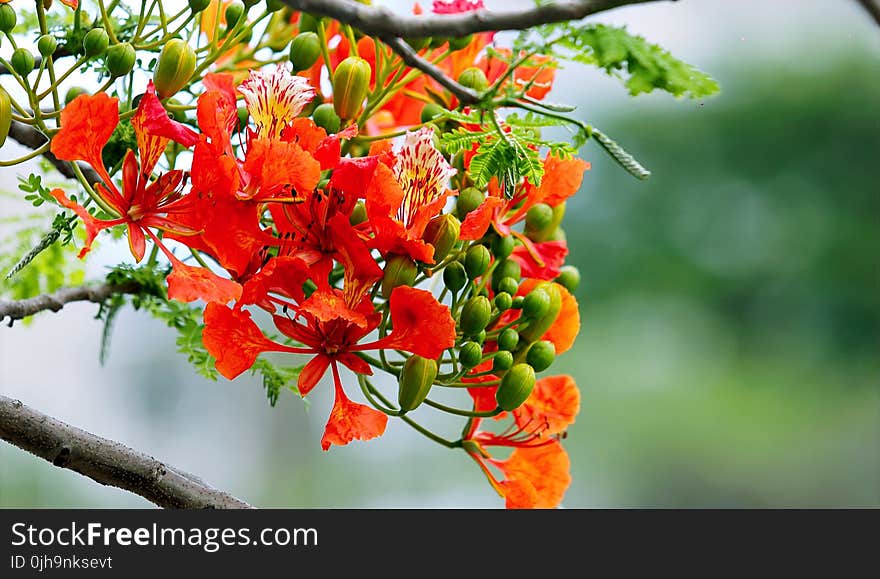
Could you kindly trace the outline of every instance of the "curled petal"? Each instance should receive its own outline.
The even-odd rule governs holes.
[[[573,378],[567,374],[542,378],[537,381],[531,394],[524,404],[512,412],[518,426],[524,429],[541,429],[542,435],[549,435],[560,434],[573,424],[580,408],[580,394]]]
[[[105,180],[110,181],[102,160],[101,153],[119,121],[118,99],[102,92],[93,95],[83,94],[75,98],[61,111],[61,129],[52,139],[50,148],[53,154],[60,159],[71,161],[85,161],[98,171]]]
[[[84,208],[80,205],[71,201],[61,189],[55,189],[51,191],[51,195],[63,206],[74,211],[78,217],[82,220],[85,226],[87,235],[85,245],[78,255],[81,260],[90,250],[93,242],[98,233],[103,229],[124,223],[123,219],[108,221],[104,221],[96,219]]]
[[[205,327],[203,331],[203,342],[208,352],[214,357],[217,370],[228,379],[233,379],[252,366],[261,352],[276,351],[283,347],[267,339],[253,321],[249,312],[242,310],[234,310],[222,304],[213,302],[206,305],[204,313]]]
[[[479,207],[467,214],[465,219],[460,226],[460,240],[475,240],[481,238],[486,232],[495,217],[498,210],[505,206],[505,202],[500,197],[488,196]]]
[[[330,358],[320,353],[307,363],[299,375],[297,384],[300,395],[304,397],[315,387],[326,372],[331,362]]]
[[[234,281],[223,278],[205,268],[190,266],[176,260],[173,264],[173,271],[167,278],[169,298],[184,302],[190,302],[201,299],[207,302],[218,302],[224,304],[241,297],[242,287]]]
[[[530,243],[528,247],[524,245],[517,245],[510,257],[520,264],[522,276],[535,279],[550,280],[558,276],[568,254],[568,249],[565,241],[546,241],[548,242]]]
[[[397,286],[392,292],[390,298],[391,317],[393,329],[391,335],[373,344],[372,348],[392,348],[404,350],[427,358],[437,360],[444,350],[453,347],[455,340],[455,323],[447,306],[440,304],[431,292],[406,286]]]
[[[538,446],[516,448],[507,460],[495,463],[504,472],[507,484],[502,483],[505,494],[507,508],[538,508],[545,509],[558,507],[571,481],[569,457],[559,442],[552,439],[549,443]],[[534,493],[527,489],[528,485],[534,489]]]
[[[384,433],[387,422],[387,415],[367,406],[353,402],[347,398],[342,388],[337,369],[334,363],[333,370],[335,385],[335,398],[334,405],[327,422],[321,442],[322,449],[326,451],[332,445],[343,446],[354,440],[368,440],[380,436]]]
[[[151,135],[173,140],[186,147],[192,147],[200,140],[197,133],[182,123],[172,120],[158,98],[152,79],[150,80],[146,91],[139,103],[137,113],[132,119],[132,123],[136,131],[141,152],[141,163],[146,165],[143,154],[143,150],[140,145],[142,138],[141,132],[145,131]]]

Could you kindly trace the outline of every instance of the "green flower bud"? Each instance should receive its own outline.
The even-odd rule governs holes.
[[[474,279],[482,275],[487,271],[491,258],[489,250],[484,245],[473,245],[468,250],[465,256],[464,267],[470,279]]]
[[[10,63],[13,70],[20,76],[26,76],[34,69],[35,61],[33,54],[27,48],[20,47],[15,50],[10,58]]]
[[[103,28],[93,28],[87,32],[83,38],[83,49],[86,57],[91,57],[99,56],[104,53],[107,49],[109,45],[109,36]]]
[[[485,329],[480,331],[480,332],[473,336],[474,341],[481,345],[481,346],[485,344],[486,336],[487,338],[487,333]]]
[[[315,32],[303,32],[294,37],[290,44],[289,57],[294,72],[306,70],[312,67],[321,55],[322,49],[321,43],[318,36]]]
[[[435,117],[446,112],[446,109],[435,103],[426,103],[421,112],[420,119],[422,123],[426,123],[430,121]]]
[[[259,3],[260,0],[243,0],[243,4],[244,4],[247,10],[248,10],[254,6]]]
[[[0,32],[8,33],[13,30],[17,22],[17,17],[14,9],[8,4],[0,4]]]
[[[438,48],[442,46],[447,43],[449,37],[438,36],[434,36],[436,37],[431,37],[428,46],[433,49]]]
[[[546,314],[550,307],[550,297],[544,289],[540,288],[535,288],[525,296],[522,311],[522,315],[527,318],[533,319],[541,317]]]
[[[544,203],[537,203],[530,208],[526,215],[525,225],[528,230],[536,232],[540,232],[549,227],[553,221],[553,208]]]
[[[110,47],[107,51],[105,63],[108,70],[113,77],[123,76],[128,73],[133,69],[136,58],[136,53],[132,44],[125,42]]]
[[[551,341],[541,340],[532,344],[529,348],[526,355],[526,362],[533,367],[536,372],[540,372],[550,367],[554,361],[556,352],[554,344]]]
[[[414,410],[424,401],[428,394],[438,373],[438,367],[436,361],[413,354],[404,364],[399,375],[399,383],[398,404],[403,412]]]
[[[227,6],[224,13],[226,22],[227,30],[232,30],[244,16],[245,12],[245,7],[243,3],[237,0]]]
[[[10,130],[12,118],[12,110],[11,99],[7,91],[0,86],[0,147],[2,147],[6,140]]]
[[[460,312],[459,327],[464,335],[474,336],[483,330],[488,323],[491,316],[492,308],[488,299],[484,296],[476,296],[471,298],[465,303]]]
[[[506,279],[510,279],[516,284],[521,278],[521,267],[518,262],[510,259],[504,259],[498,263],[492,273],[492,289],[497,292],[502,291],[507,291],[512,288],[507,282],[502,289],[501,282]],[[508,293],[516,294],[516,290]]]
[[[567,265],[560,268],[560,273],[555,280],[559,284],[566,288],[569,292],[574,293],[580,283],[580,274],[578,269],[575,266]]]
[[[459,353],[459,361],[464,367],[469,369],[478,366],[482,360],[482,349],[480,345],[473,341],[469,341],[462,344]]]
[[[299,32],[317,32],[318,26],[318,21],[316,18],[309,14],[302,12],[299,18]]]
[[[462,49],[468,46],[472,42],[473,38],[473,34],[469,34],[462,37],[453,37],[448,39],[450,50],[457,51]]]
[[[317,126],[325,129],[328,134],[334,134],[339,132],[341,125],[341,119],[335,112],[333,104],[329,103],[325,103],[316,107],[312,115],[313,120]]]
[[[483,71],[475,67],[471,67],[466,69],[459,75],[458,80],[459,84],[472,89],[478,92],[485,91],[489,86],[488,79]]]
[[[393,289],[399,286],[412,286],[415,281],[417,273],[417,268],[412,259],[407,256],[395,254],[388,259],[385,266],[384,273],[381,283],[381,295],[386,298],[389,298]]]
[[[499,335],[497,343],[500,350],[513,351],[517,347],[519,340],[519,334],[514,328],[507,328]]]
[[[196,14],[201,12],[205,10],[210,4],[210,0],[188,0],[188,5],[192,13]]]
[[[493,363],[492,370],[498,372],[510,369],[513,364],[514,359],[512,353],[508,351],[501,351],[496,353],[493,359]]]
[[[332,84],[333,90],[333,103],[336,113],[341,119],[348,120],[356,118],[362,108],[370,88],[371,67],[367,61],[361,58],[352,56],[345,59],[337,66],[333,74]]]
[[[562,306],[562,293],[557,285],[551,282],[542,282],[532,291],[541,290],[549,297],[549,306],[541,316],[532,316],[530,317],[526,315],[526,301],[523,302],[523,315],[529,318],[529,323],[520,333],[520,337],[528,343],[532,343],[541,338],[554,322],[558,316]]]
[[[154,71],[153,80],[159,98],[163,99],[172,96],[184,87],[189,81],[196,67],[196,54],[192,47],[184,40],[175,38],[166,43],[161,52]]]
[[[280,0],[266,0],[266,10],[271,13],[276,12],[284,8],[286,4]]]
[[[515,247],[515,241],[512,235],[508,235],[506,236],[497,236],[493,239],[492,246],[492,252],[497,259],[504,259],[510,256]]]
[[[38,39],[37,45],[39,53],[44,57],[48,57],[54,53],[57,47],[57,41],[53,35],[45,34]]]
[[[367,219],[367,215],[365,205],[363,201],[358,201],[354,207],[351,215],[349,221],[352,226],[356,226],[366,221]]]
[[[88,92],[85,88],[78,86],[74,86],[69,88],[66,92],[64,100],[65,100],[65,104],[68,104],[78,96],[82,94],[88,94]]]
[[[437,264],[446,257],[458,241],[460,230],[460,222],[456,217],[450,214],[445,214],[435,217],[430,220],[425,229],[423,237],[424,241],[430,244],[434,247],[434,260]]]
[[[443,271],[443,281],[445,286],[452,292],[457,292],[463,288],[467,281],[467,275],[464,267],[459,261],[455,261],[446,265]]]
[[[512,299],[511,294],[506,292],[502,292],[497,294],[494,298],[493,302],[498,311],[501,312],[505,311],[511,308],[512,304]]]
[[[529,365],[524,363],[518,363],[505,373],[496,392],[496,401],[501,409],[507,411],[512,411],[519,407],[527,400],[533,389],[536,381],[535,372],[533,368]]]
[[[511,308],[514,309],[521,309],[524,301],[524,296],[516,296],[513,298],[513,302]]]
[[[502,293],[506,293],[512,296],[516,294],[518,289],[518,285],[517,281],[513,278],[508,276],[508,277],[501,278],[497,285],[496,292]]]
[[[410,38],[406,38],[404,39],[415,51],[419,51],[427,47],[431,42],[431,37],[414,37]]]
[[[479,207],[484,202],[486,195],[478,189],[470,187],[460,192],[456,199],[456,212],[459,219],[464,220],[467,214]]]

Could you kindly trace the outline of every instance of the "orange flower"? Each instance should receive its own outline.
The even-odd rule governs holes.
[[[543,99],[551,89],[555,74],[555,62],[551,57],[544,55],[532,55],[526,62],[531,66],[520,66],[513,72],[513,83],[518,90],[527,88],[525,95],[535,99]],[[484,55],[475,65],[483,71],[490,83],[494,83],[508,71],[510,62],[513,57],[510,49],[504,48],[496,48],[495,50],[501,57],[490,55]]]

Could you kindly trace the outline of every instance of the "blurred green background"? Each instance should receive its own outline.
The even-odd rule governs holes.
[[[582,411],[565,444],[572,458],[572,482],[564,507],[880,507],[880,60],[879,31],[855,9],[847,22],[850,32],[820,37],[818,24],[794,34],[775,51],[718,38],[727,51],[700,59],[705,47],[692,46],[672,52],[710,72],[721,82],[723,95],[699,103],[652,96],[630,100],[614,82],[592,72],[569,68],[560,78],[553,100],[580,102],[586,118],[617,139],[654,171],[647,183],[634,180],[590,144],[583,155],[594,164],[579,195],[570,202],[565,223],[573,262],[584,279],[578,291],[583,325],[577,344],[552,369],[573,374],[582,391]],[[127,312],[118,320],[113,353],[104,369],[96,365],[99,328],[87,307],[39,319],[31,327],[1,330],[3,392],[19,396],[43,410],[156,455],[258,505],[282,507],[501,507],[501,503],[469,458],[440,448],[393,422],[382,439],[321,453],[318,442],[329,405],[329,388],[316,388],[310,410],[288,392],[272,410],[252,378],[212,383],[198,379],[174,351],[173,334],[140,314]],[[149,506],[140,499],[58,470],[8,445],[0,445],[0,506]],[[75,338],[75,347],[59,346],[39,369],[25,367],[27,353],[45,361],[46,344]]]

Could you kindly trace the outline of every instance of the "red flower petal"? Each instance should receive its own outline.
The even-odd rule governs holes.
[[[475,240],[480,238],[484,235],[495,216],[497,210],[506,204],[500,197],[488,196],[478,208],[468,213],[465,219],[460,226],[460,240]]]
[[[98,233],[105,228],[124,223],[123,219],[108,221],[104,221],[96,219],[84,208],[78,204],[71,201],[61,189],[53,189],[50,194],[63,206],[74,211],[81,219],[85,226],[87,235],[85,245],[78,255],[81,260],[90,250],[93,242]]]
[[[207,351],[216,359],[215,366],[222,375],[231,380],[252,366],[260,353],[268,351],[277,351],[283,347],[267,339],[253,321],[249,312],[242,310],[233,310],[222,304],[214,302],[207,304],[204,313],[205,327],[203,333],[203,342]]]
[[[189,302],[201,299],[207,302],[217,302],[225,304],[240,297],[242,288],[239,284],[231,280],[223,278],[205,268],[189,266],[178,261],[173,266],[173,271],[167,278],[169,298],[184,302]]]
[[[94,95],[83,94],[75,98],[61,112],[61,128],[51,141],[50,151],[60,159],[71,161],[81,160],[91,165],[109,184],[110,180],[102,160],[101,153],[119,121],[118,99],[100,91]]]
[[[563,433],[574,421],[580,409],[580,394],[573,378],[568,375],[556,375],[542,378],[538,380],[531,394],[524,404],[512,412],[519,428],[537,429],[543,427],[541,434],[546,436]]]
[[[504,473],[508,484],[502,483],[502,487],[509,492],[505,496],[507,508],[554,508],[559,505],[571,481],[569,472],[570,462],[567,454],[559,442],[554,439],[546,444],[538,446],[516,448],[507,460],[496,463]],[[535,491],[534,496],[525,485],[531,485]]]
[[[353,402],[346,397],[340,382],[337,368],[333,364],[333,370],[335,385],[335,398],[334,405],[327,422],[321,442],[322,449],[326,451],[332,445],[343,446],[354,440],[368,440],[380,436],[384,433],[387,422],[387,415],[370,407]]]
[[[198,133],[185,125],[170,118],[167,111],[162,105],[156,94],[155,88],[152,80],[150,80],[146,91],[139,103],[136,117],[141,117],[144,129],[153,135],[173,140],[188,148],[194,146],[199,140]]]
[[[518,244],[509,258],[520,263],[522,276],[532,278],[544,280],[551,280],[558,276],[568,254],[566,241],[547,241],[549,242],[532,243],[530,248]],[[536,260],[536,255],[540,262]]]
[[[453,347],[455,340],[455,322],[452,318],[448,307],[439,303],[431,292],[406,286],[397,286],[392,292],[390,299],[391,318],[393,329],[390,335],[372,345],[372,349],[387,348],[401,349],[431,359],[436,359],[447,349]]]
[[[316,386],[325,373],[331,362],[330,358],[323,354],[318,354],[305,365],[298,378],[298,389],[301,396],[304,397]]]
[[[293,195],[285,187],[290,184],[297,193],[302,196],[314,190],[320,179],[321,168],[319,162],[296,143],[265,139],[255,139],[248,150],[243,169],[253,177],[260,190],[250,191],[249,198],[265,199],[274,196],[289,197]]]
[[[302,286],[309,277],[310,273],[308,265],[298,257],[281,256],[272,258],[262,269],[244,284],[242,294],[238,302],[239,307],[244,304],[257,304],[273,313],[275,305],[267,299],[269,293],[275,293],[290,297],[300,303],[304,298]]]

